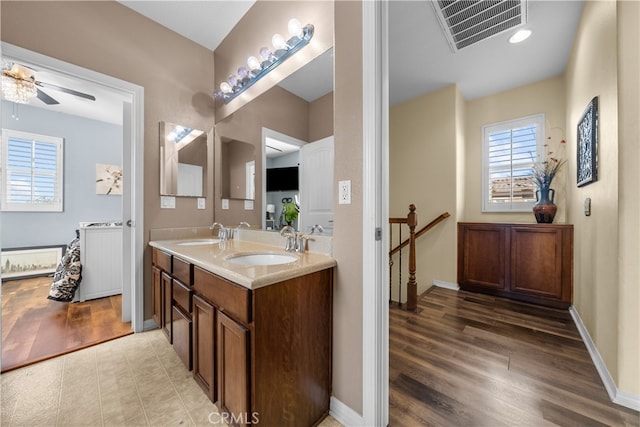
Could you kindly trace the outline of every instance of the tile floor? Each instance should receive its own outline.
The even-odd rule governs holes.
[[[201,426],[224,425],[215,405],[209,401],[166,340],[160,329],[148,332],[135,334],[6,373],[1,376],[1,426]],[[324,427],[336,427],[341,425],[328,416],[320,425]]]

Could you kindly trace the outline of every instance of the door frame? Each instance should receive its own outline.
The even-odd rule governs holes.
[[[388,240],[389,148],[388,52],[388,0],[374,1],[362,1],[362,27],[363,128],[363,183],[362,187],[363,257],[362,283],[363,288],[362,397],[362,425],[387,426],[389,421],[389,349],[388,336],[389,332],[388,309],[388,263],[385,252],[389,246]]]
[[[135,84],[53,58],[49,56],[25,49],[2,41],[1,46],[1,54],[47,69],[61,73],[73,78],[81,79],[110,89],[124,96],[131,103],[127,122],[128,126],[123,126],[123,133],[128,132],[123,137],[123,167],[130,166],[131,170],[128,179],[126,173],[123,182],[123,186],[129,186],[130,197],[122,203],[124,210],[126,204],[130,210],[129,214],[123,211],[123,230],[126,229],[128,221],[131,220],[131,239],[123,239],[123,241],[130,240],[130,246],[123,246],[123,268],[129,267],[129,272],[123,271],[126,286],[128,276],[130,286],[127,290],[123,289],[123,300],[126,295],[130,295],[131,319],[131,327],[134,332],[143,332],[143,264],[144,245],[143,232],[143,181],[144,153],[143,149],[144,141],[144,88]],[[126,147],[126,141],[130,141],[130,146]]]

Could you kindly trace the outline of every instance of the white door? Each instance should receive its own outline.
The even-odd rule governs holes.
[[[327,231],[331,231],[333,227],[333,184],[334,138],[332,136],[301,146],[300,153],[300,221],[299,232],[308,233],[315,224],[320,225]]]

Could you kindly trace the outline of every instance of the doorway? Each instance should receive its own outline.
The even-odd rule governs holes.
[[[122,155],[123,188],[122,195],[122,220],[123,224],[122,249],[123,282],[122,303],[122,313],[123,321],[131,321],[131,327],[134,332],[141,332],[143,328],[143,208],[142,204],[143,152],[143,87],[118,79],[3,42],[2,47],[2,56],[34,66],[39,70],[48,70],[79,81],[90,84],[112,94],[120,100],[122,119],[123,146]]]

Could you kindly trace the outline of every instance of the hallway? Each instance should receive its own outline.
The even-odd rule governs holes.
[[[433,287],[419,299],[418,315],[394,308],[390,309],[390,356],[390,426],[425,425],[460,426],[503,426],[580,425],[639,426],[639,413],[611,402],[568,311],[552,309],[485,295]]]

